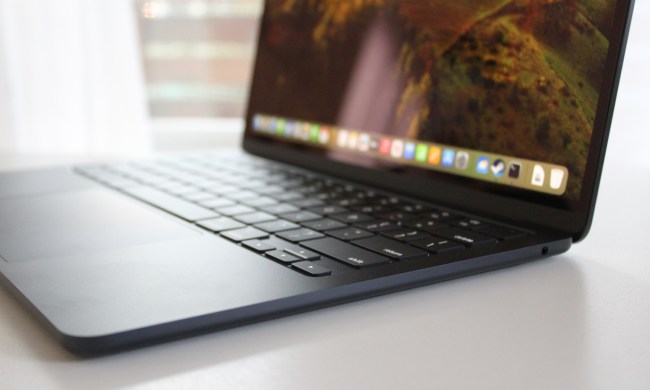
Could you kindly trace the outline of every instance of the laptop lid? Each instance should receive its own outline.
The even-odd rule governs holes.
[[[634,0],[425,0],[364,0],[352,2],[333,0],[267,0],[262,20],[243,147],[249,152],[486,215],[565,232],[578,240],[585,236],[591,223]]]

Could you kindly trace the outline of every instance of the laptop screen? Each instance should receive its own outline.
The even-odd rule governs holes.
[[[247,136],[296,147],[345,163],[430,176],[453,183],[507,195],[566,204],[579,201],[604,82],[617,2],[613,0],[366,0],[269,0],[263,17],[256,70],[247,126]]]

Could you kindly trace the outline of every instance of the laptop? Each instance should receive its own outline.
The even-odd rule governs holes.
[[[264,8],[241,152],[199,152],[155,159],[0,174],[0,268],[3,284],[28,306],[66,349],[81,355],[102,354],[252,323],[532,261],[563,253],[587,235],[593,215],[633,4],[630,0],[479,1],[429,0],[303,1],[267,0]]]

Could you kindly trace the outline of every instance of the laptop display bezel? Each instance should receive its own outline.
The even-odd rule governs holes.
[[[588,233],[593,215],[609,132],[611,125],[616,97],[630,25],[634,0],[618,0],[615,20],[601,93],[580,199],[575,202],[568,202],[566,208],[538,201],[526,200],[431,178],[401,174],[385,170],[372,169],[336,161],[318,155],[305,146],[292,145],[257,136],[253,133],[250,125],[256,112],[255,98],[268,98],[269,92],[257,86],[254,74],[246,119],[246,126],[243,147],[249,153],[336,176],[352,181],[382,188],[443,205],[519,224],[532,225],[563,232],[572,236],[575,242],[581,240]],[[258,56],[254,69],[264,66]],[[265,12],[269,2],[265,2]],[[263,44],[260,38],[258,45]]]

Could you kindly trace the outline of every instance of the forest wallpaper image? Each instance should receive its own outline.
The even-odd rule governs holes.
[[[374,25],[390,26],[391,77],[387,79],[394,97],[391,103],[387,126],[397,129],[395,135],[562,165],[569,169],[570,178],[567,196],[577,200],[585,168],[605,66],[616,4],[613,0],[270,0],[267,12],[267,26],[261,35],[267,45],[260,53],[269,70],[261,76],[263,84],[275,90],[277,108],[271,102],[268,109],[280,111],[289,103],[306,118],[326,122],[338,119],[353,80],[354,70]]]

